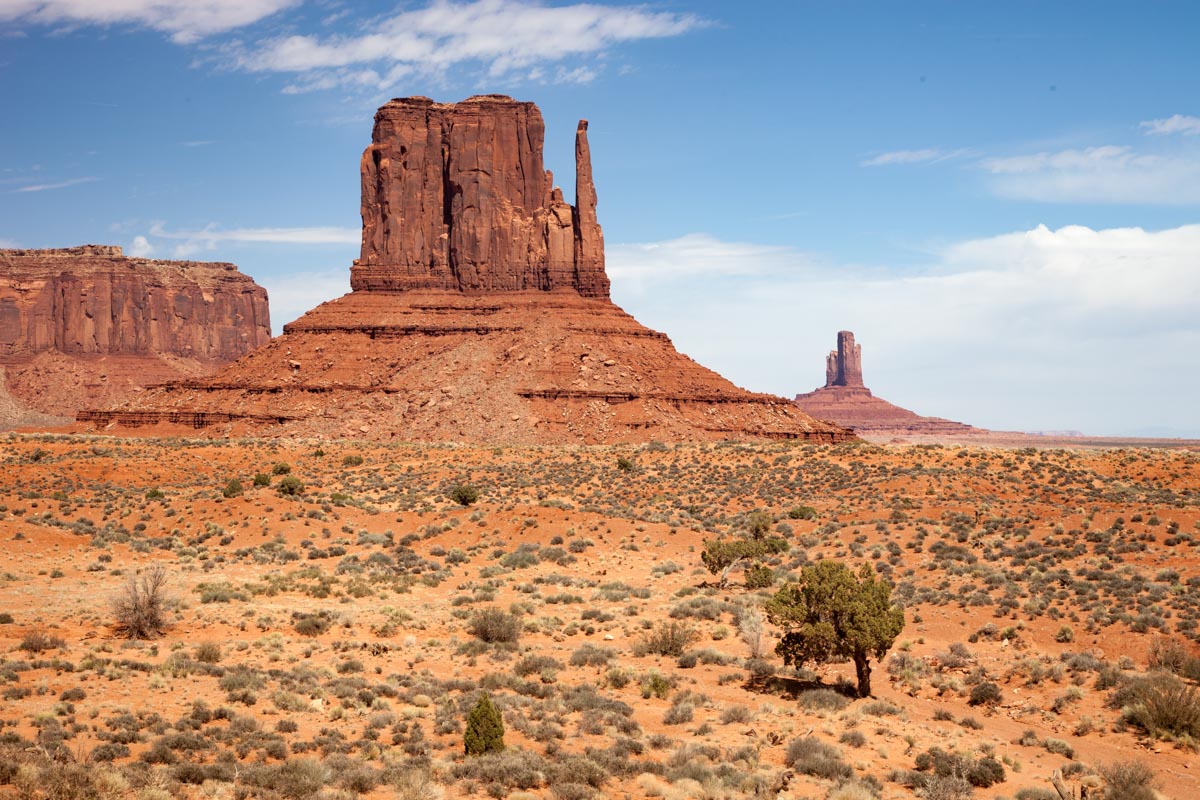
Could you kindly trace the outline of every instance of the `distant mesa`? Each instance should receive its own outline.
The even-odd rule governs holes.
[[[566,202],[543,163],[544,122],[536,105],[499,95],[485,95],[446,105],[421,97],[391,100],[377,111],[371,143],[361,158],[363,236],[361,253],[351,268],[351,293],[321,305],[284,327],[284,334],[210,377],[156,387],[125,403],[84,410],[77,419],[97,429],[182,425],[229,434],[332,436],[386,440],[533,443],[598,443],[661,440],[778,439],[837,442],[854,438],[843,428],[813,419],[785,398],[747,392],[677,352],[666,335],[645,328],[610,301],[586,121],[579,122],[575,140],[575,203]]]
[[[985,430],[941,418],[922,416],[876,397],[864,386],[860,345],[856,343],[852,331],[839,331],[836,348],[826,358],[826,386],[809,393],[797,395],[794,402],[804,412],[819,419],[826,420],[872,438],[916,436],[927,437],[987,434]]]
[[[0,428],[70,423],[81,408],[126,400],[146,384],[205,375],[266,343],[271,338],[267,293],[232,264],[126,258],[120,246],[86,245],[59,249],[0,249]]]

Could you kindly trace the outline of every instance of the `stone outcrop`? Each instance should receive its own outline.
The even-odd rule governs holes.
[[[586,297],[608,298],[609,284],[604,268],[603,236],[596,215],[597,200],[592,178],[586,120],[580,122],[576,135],[576,205],[567,204],[543,165],[544,122],[536,105],[497,95],[485,95],[454,104],[439,104],[422,97],[392,100],[377,111],[372,138],[361,159],[363,239],[360,257],[351,270],[351,286],[356,290],[448,289],[472,293],[495,291],[572,289]]]
[[[805,413],[850,429],[861,436],[878,440],[909,437],[926,438],[969,436],[988,433],[982,429],[936,417],[925,417],[876,397],[863,383],[861,348],[850,331],[839,331],[836,348],[826,356],[826,385],[812,392],[795,396],[794,402]]]
[[[126,258],[120,247],[89,245],[60,249],[0,250],[0,366],[4,373],[4,390],[13,402],[46,416],[71,418],[82,405],[100,400],[117,401],[145,383],[204,374],[245,354],[271,339],[266,291],[230,264]],[[20,424],[22,415],[13,413],[0,420],[0,425]]]
[[[853,333],[849,331],[839,331],[837,348],[829,353],[826,362],[826,388],[835,386],[848,387],[862,387],[861,347],[855,343]]]
[[[840,427],[812,419],[784,398],[747,392],[677,352],[666,335],[647,329],[611,302],[585,121],[576,130],[576,203],[567,205],[542,163],[543,121],[536,106],[489,94],[456,104],[437,104],[425,98],[395,99],[378,110],[371,144],[361,158],[363,250],[351,270],[353,292],[321,305],[285,327],[283,335],[209,377],[157,387],[125,404],[82,412],[77,419],[94,430],[151,426],[164,431],[188,427],[225,435],[233,433],[501,443],[601,443],[657,440],[794,439],[831,443],[854,438]]]

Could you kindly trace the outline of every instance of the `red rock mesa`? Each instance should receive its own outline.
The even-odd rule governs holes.
[[[488,94],[451,105],[420,98],[393,99],[377,112],[372,140],[361,158],[363,238],[360,256],[351,269],[352,293],[321,305],[285,327],[282,336],[208,378],[159,387],[123,405],[80,413],[79,420],[94,426],[187,425],[214,431],[432,441],[543,443],[772,438],[835,442],[853,438],[845,429],[810,418],[786,399],[747,392],[677,352],[666,335],[648,330],[610,301],[585,121],[576,130],[576,203],[568,205],[542,162],[544,122],[536,105]]]
[[[74,248],[0,251],[0,425],[34,424],[72,418],[83,405],[124,400],[146,383],[206,374],[270,340],[267,292],[231,264],[125,258],[120,247],[88,245]]]

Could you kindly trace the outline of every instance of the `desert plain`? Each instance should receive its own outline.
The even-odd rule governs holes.
[[[18,797],[287,798],[545,797],[1056,798],[1061,788],[1085,798],[1101,772],[1151,770],[1162,797],[1198,797],[1195,751],[1200,702],[1193,687],[1200,611],[1200,455],[1173,449],[1063,449],[736,442],[543,447],[9,433],[0,440],[0,781],[3,793]],[[905,626],[883,659],[873,660],[872,697],[854,697],[852,664],[785,665],[773,650],[782,633],[763,617],[763,605],[780,586],[820,558],[875,568],[905,612]],[[706,541],[745,537],[756,525],[788,543],[749,589],[738,567],[722,582],[700,560]],[[155,575],[161,580],[164,620],[161,635],[136,640],[117,624],[120,601]],[[504,718],[505,751],[467,758],[463,751],[465,719],[485,691]]]

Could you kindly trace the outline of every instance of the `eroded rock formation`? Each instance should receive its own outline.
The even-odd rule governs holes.
[[[597,218],[586,121],[581,121],[576,134],[576,205],[567,204],[543,165],[544,122],[536,105],[488,94],[455,104],[439,104],[422,97],[392,100],[377,111],[372,141],[361,158],[363,239],[361,254],[350,274],[354,290],[450,289],[466,292],[573,289],[585,297],[608,298],[609,282],[604,270],[603,239]]]
[[[0,366],[4,373],[4,391],[19,405],[48,416],[71,418],[82,405],[93,402],[122,400],[137,386],[206,373],[245,354],[271,339],[266,291],[230,264],[156,260],[125,257],[120,247],[87,245],[62,249],[0,250]],[[0,424],[21,424],[21,414],[6,413]]]
[[[395,99],[378,110],[372,140],[361,161],[363,234],[361,255],[352,268],[352,293],[321,305],[285,327],[282,336],[208,378],[159,387],[124,405],[81,413],[78,420],[94,427],[185,426],[227,433],[283,434],[412,440],[540,443],[773,438],[834,442],[853,438],[845,429],[812,419],[784,398],[747,392],[677,352],[667,337],[644,327],[610,301],[585,121],[576,130],[576,204],[567,204],[542,165],[543,121],[536,106],[489,94],[456,104],[437,104],[425,98]]]
[[[836,348],[826,356],[826,386],[809,393],[797,395],[794,401],[799,408],[812,416],[854,430],[857,434],[875,439],[972,435],[987,432],[968,425],[935,417],[925,417],[876,397],[863,383],[861,346],[855,343],[854,334],[849,331],[839,331]]]

